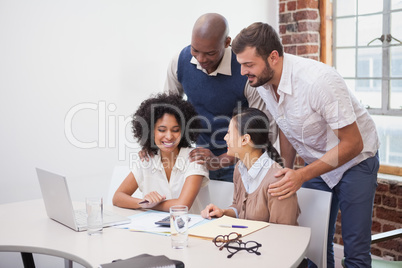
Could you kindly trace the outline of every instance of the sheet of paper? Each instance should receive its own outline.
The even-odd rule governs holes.
[[[131,223],[128,224],[115,226],[115,228],[129,229],[131,231],[135,231],[146,232],[170,236],[170,227],[162,227],[154,223],[170,215],[168,212],[157,211],[153,210],[149,210],[147,211],[130,216],[128,217],[131,219]],[[191,219],[189,222],[189,228],[193,228],[192,227],[207,221],[207,220],[201,217],[201,215],[189,214],[189,216]]]
[[[208,221],[208,222],[190,229],[189,230],[189,235],[208,239],[212,239],[219,235],[224,235],[228,234],[232,232],[236,232],[242,234],[242,236],[245,236],[256,231],[269,226],[269,223],[261,221],[256,221],[234,218],[226,216],[223,217],[216,219]],[[222,227],[219,225],[241,225],[249,227],[247,228],[234,228]]]

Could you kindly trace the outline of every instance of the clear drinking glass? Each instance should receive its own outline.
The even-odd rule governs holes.
[[[103,198],[101,197],[87,197],[86,200],[87,222],[87,231],[88,235],[90,235],[101,234],[103,230]]]
[[[188,223],[189,219],[188,214],[188,207],[183,205],[178,205],[170,207],[170,222],[171,238],[171,242],[172,248],[181,249],[187,247],[188,241]]]

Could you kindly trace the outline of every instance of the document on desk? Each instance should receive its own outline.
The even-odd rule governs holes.
[[[152,210],[147,211],[143,212],[127,217],[131,219],[131,223],[128,224],[115,226],[115,228],[128,229],[131,231],[144,232],[152,233],[162,235],[170,236],[170,227],[162,227],[154,223],[158,221],[169,215],[169,213],[160,211]],[[208,221],[200,216],[202,215],[188,214],[191,219],[189,223],[189,229],[197,225]]]
[[[231,232],[236,232],[245,236],[268,226],[270,226],[268,222],[261,221],[257,221],[241,219],[225,216],[217,219],[211,220],[201,225],[196,226],[193,228],[189,229],[189,235],[202,238],[208,239],[212,239],[219,235],[225,235]],[[232,228],[227,226],[241,226],[241,228]]]

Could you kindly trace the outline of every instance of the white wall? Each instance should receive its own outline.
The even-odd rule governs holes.
[[[255,0],[244,1],[234,0],[202,0],[198,1],[184,0],[153,0],[147,1],[119,0],[101,1],[75,0],[63,1],[41,0],[0,0],[0,200],[0,204],[41,197],[34,167],[40,167],[66,175],[74,200],[82,200],[86,194],[106,193],[114,165],[128,165],[129,154],[137,150],[124,147],[125,143],[133,140],[122,136],[130,136],[130,126],[117,121],[127,119],[141,102],[151,94],[162,90],[167,66],[172,55],[190,42],[191,31],[194,21],[202,14],[208,12],[219,12],[229,20],[232,39],[243,28],[256,21],[265,21],[277,28],[277,1]],[[71,128],[75,141],[86,144],[74,144],[68,134]],[[82,145],[93,148],[84,149]]]

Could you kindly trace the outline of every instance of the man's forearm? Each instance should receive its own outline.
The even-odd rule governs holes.
[[[359,148],[355,148],[352,146],[341,143],[336,146],[330,150],[319,159],[308,165],[298,170],[305,180],[306,181],[312,178],[317,177],[328,172],[332,171],[338,167],[343,165],[352,159],[360,153]]]
[[[237,158],[227,155],[227,153],[225,153],[223,154],[219,156],[218,156],[220,160],[221,166],[221,167],[225,167],[233,165],[237,162]]]
[[[237,162],[237,158],[227,155],[227,153],[225,153],[220,155],[215,158],[211,159],[208,163],[207,168],[210,170],[216,170],[229,166],[233,165]]]

